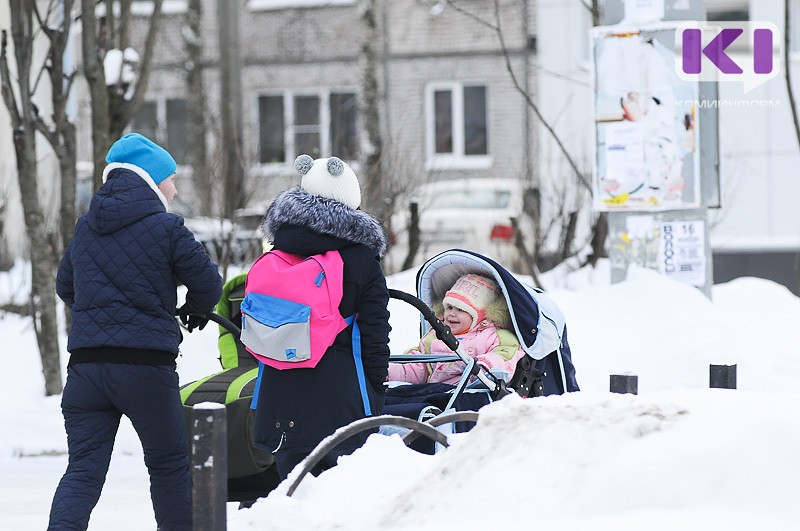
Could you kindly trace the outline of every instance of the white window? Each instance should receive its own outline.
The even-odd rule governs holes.
[[[489,152],[488,115],[488,92],[485,84],[475,83],[435,83],[429,85],[426,90],[427,169],[474,168],[489,168],[492,162]]]
[[[299,154],[307,154],[315,158],[333,156],[352,161],[358,159],[357,146],[357,103],[355,91],[329,91],[315,92],[288,92],[280,94],[262,95],[258,96],[258,159],[260,164],[291,163]]]

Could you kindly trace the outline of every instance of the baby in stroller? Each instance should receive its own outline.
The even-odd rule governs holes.
[[[510,314],[497,282],[482,275],[469,273],[461,276],[446,293],[443,300],[432,303],[434,312],[451,330],[467,353],[488,371],[508,382],[518,362],[525,354],[515,334],[511,330]],[[440,361],[431,363],[422,362],[410,363],[390,363],[387,380],[407,382],[412,384],[433,383],[457,384],[463,374],[464,364],[460,361]],[[422,337],[418,347],[405,352],[410,355],[431,354],[452,354],[452,350],[436,337],[435,330],[431,330]]]

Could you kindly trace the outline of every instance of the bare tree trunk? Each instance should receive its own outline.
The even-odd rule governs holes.
[[[520,255],[521,261],[524,268],[522,273],[530,275],[535,286],[541,288],[542,286],[540,279],[538,277],[536,262],[536,257],[529,252],[524,242],[524,240],[519,223],[516,217],[510,218],[510,222],[514,231],[514,245]]]
[[[419,206],[417,202],[411,202],[409,205],[409,213],[410,215],[407,229],[408,231],[408,253],[404,260],[401,269],[403,271],[410,269],[414,265],[414,261],[421,245],[421,236],[419,222]]]
[[[61,376],[54,284],[57,265],[57,236],[48,233],[38,192],[35,112],[31,97],[30,79],[34,37],[32,3],[28,0],[9,0],[20,100],[18,104],[13,93],[7,59],[7,35],[4,29],[0,38],[0,75],[3,99],[11,117],[18,178],[27,236],[30,242],[32,274],[31,304],[35,331],[41,359],[47,397],[63,391]]]
[[[59,162],[61,181],[60,233],[62,245],[62,250],[65,249],[72,237],[76,222],[76,189],[77,185],[76,154],[76,135],[74,123],[65,123],[61,131],[63,139],[63,147],[57,155]]]
[[[360,13],[365,32],[361,43],[359,60],[361,76],[361,113],[364,123],[364,132],[366,142],[362,142],[362,146],[366,146],[365,152],[361,154],[365,195],[362,207],[378,218],[387,227],[389,223],[390,210],[386,197],[384,182],[385,176],[382,168],[383,148],[379,108],[380,96],[378,82],[379,47],[381,43],[377,22],[378,0],[361,0]]]
[[[119,2],[120,8],[120,15],[121,19],[119,25],[119,49],[124,51],[128,47],[130,46],[130,40],[131,4],[132,0],[122,0]]]
[[[48,52],[50,81],[53,109],[53,130],[48,129],[41,119],[37,120],[38,129],[48,141],[54,151],[59,162],[60,174],[60,216],[59,231],[61,244],[59,253],[65,249],[72,236],[76,220],[75,206],[77,181],[76,160],[76,133],[74,124],[68,118],[66,109],[74,74],[65,75],[64,56],[69,36],[71,25],[72,0],[64,0],[62,4],[63,17],[58,26],[50,28],[48,20],[39,19],[39,25],[50,41]]]
[[[789,57],[790,53],[791,5],[791,0],[785,0],[784,5],[784,19],[785,23],[784,36],[784,70],[786,83],[789,99],[789,103],[791,108],[794,127],[799,146],[800,144],[800,122],[798,119],[798,113],[795,101],[791,78],[791,72],[790,68],[791,64]]]
[[[571,251],[574,240],[577,227],[578,212],[574,211],[569,213],[566,226],[562,226],[561,251],[561,260],[564,261],[572,255]]]
[[[187,104],[188,138],[188,161],[192,168],[192,178],[194,187],[198,194],[198,201],[201,215],[210,216],[213,212],[213,193],[207,160],[206,129],[204,120],[206,107],[204,83],[203,78],[203,63],[201,30],[202,10],[202,0],[189,0],[187,8],[186,25],[183,32],[184,42],[187,57],[185,65],[187,76],[188,95]]]
[[[94,168],[93,175],[93,187],[96,191],[102,185],[102,172],[105,166],[105,156],[110,146],[109,137],[110,120],[109,113],[109,101],[103,65],[104,53],[100,53],[96,31],[97,27],[97,22],[95,14],[95,0],[81,0],[82,36],[82,50],[84,75],[89,86],[91,101],[92,144]]]
[[[592,20],[592,25],[595,27],[601,25],[602,21],[602,14],[601,9],[602,9],[600,0],[592,0],[591,10]]]
[[[9,245],[4,231],[5,215],[5,210],[8,204],[6,193],[0,193],[0,271],[4,272],[10,270],[14,264],[14,260],[11,255]]]
[[[241,75],[241,58],[239,40],[239,3],[220,0],[217,2],[220,45],[221,107],[222,134],[221,139],[222,164],[221,169],[225,184],[223,196],[224,200],[222,211],[225,218],[232,220],[234,211],[243,206],[244,169],[242,144],[242,98]]]

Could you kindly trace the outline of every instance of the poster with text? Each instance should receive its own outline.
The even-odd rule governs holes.
[[[623,210],[636,211],[653,211],[695,208],[700,205],[698,125],[695,108],[698,97],[698,83],[681,80],[675,73],[674,37],[676,26],[662,24],[655,29],[620,32],[619,28],[598,28],[593,31],[594,105],[596,152],[593,191],[595,209],[601,211]]]
[[[661,242],[659,270],[662,274],[675,280],[693,285],[697,287],[704,287],[706,274],[705,231],[704,222],[700,220],[693,221],[679,221],[663,222],[661,226]]]

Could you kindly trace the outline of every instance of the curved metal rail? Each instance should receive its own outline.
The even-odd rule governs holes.
[[[477,412],[471,411],[453,411],[436,416],[430,419],[425,422],[433,427],[437,427],[452,422],[477,422],[479,415]],[[407,446],[417,439],[419,437],[419,433],[413,431],[403,435],[403,441]]]
[[[432,425],[404,417],[388,415],[364,418],[353,422],[339,429],[331,436],[322,441],[300,464],[301,468],[299,473],[287,490],[287,496],[291,497],[301,482],[306,476],[328,453],[342,442],[359,433],[384,425],[393,425],[410,429],[414,433],[428,437],[441,444],[445,447],[449,446],[446,435],[435,429]]]

